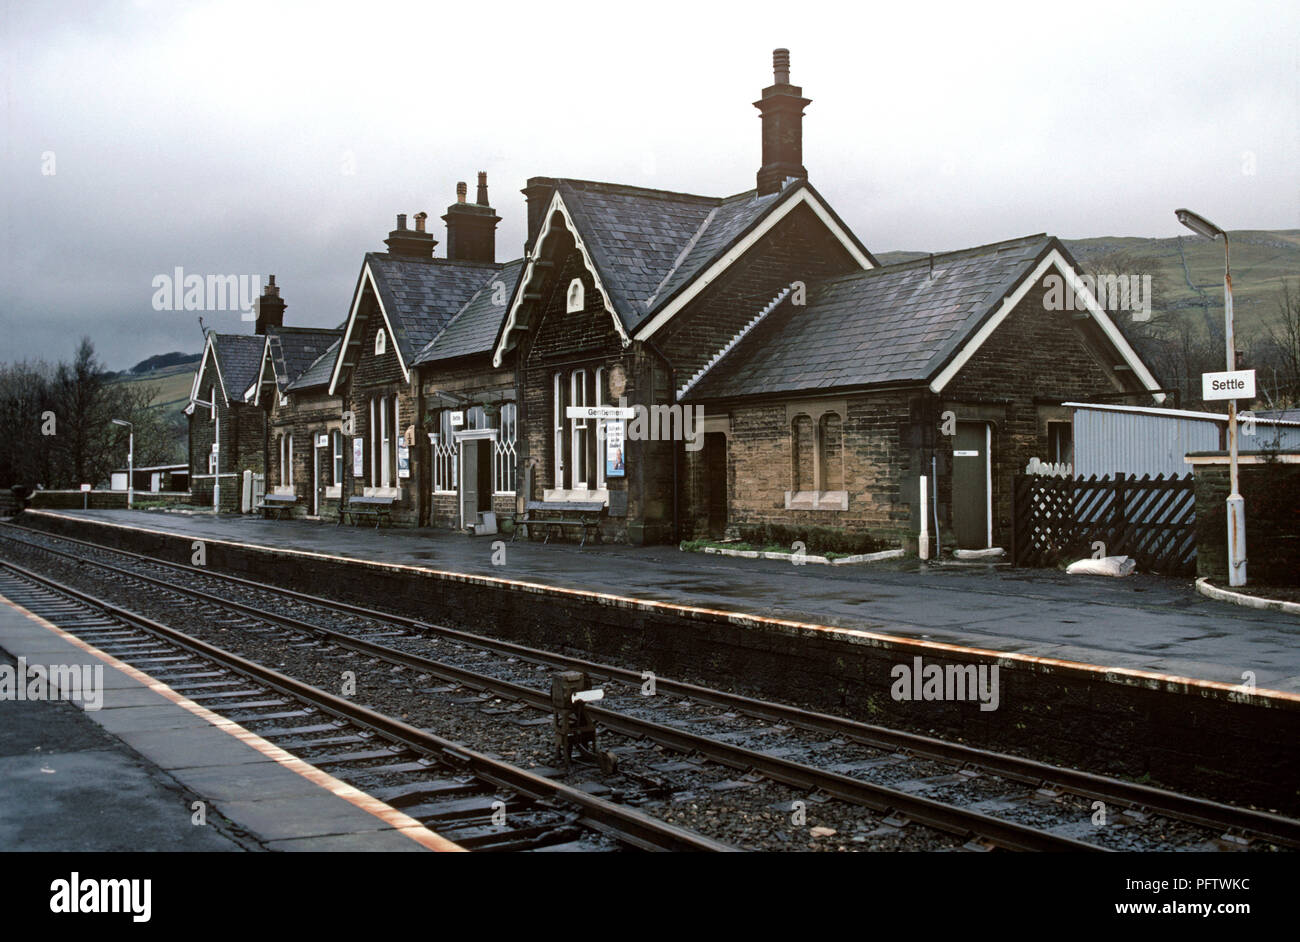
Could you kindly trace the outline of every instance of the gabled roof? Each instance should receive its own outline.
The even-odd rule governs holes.
[[[315,361],[287,386],[287,391],[295,392],[328,385],[332,375],[341,341],[342,329],[336,331],[336,338],[328,347]]]
[[[703,196],[593,181],[557,179],[541,228],[530,249],[523,280],[529,283],[556,213],[567,220],[624,343],[648,337],[797,205],[808,204],[865,269],[878,263],[806,180],[790,180],[780,192],[759,196],[756,189],[725,198]],[[494,364],[499,365],[512,343],[511,332],[518,324],[518,309],[524,301],[521,291],[512,304],[495,347]]]
[[[367,253],[366,260],[372,273],[393,333],[406,363],[411,363],[417,353],[433,339],[485,281],[501,267],[492,263],[453,261],[442,259],[415,259],[391,256],[385,253]]]
[[[220,334],[210,330],[206,337],[204,355],[196,371],[191,391],[191,408],[200,395],[198,386],[209,357],[215,364],[224,401],[229,405],[232,400],[242,403],[244,393],[258,378],[265,346],[265,338],[259,335]]]
[[[335,387],[344,370],[349,367],[349,351],[357,347],[356,326],[364,294],[372,285],[378,298],[380,312],[395,343],[395,350],[404,373],[408,373],[417,354],[433,340],[484,283],[496,275],[502,266],[497,263],[395,256],[372,251],[365,256],[342,339],[343,346],[331,377],[331,390]]]
[[[273,326],[266,329],[266,353],[259,379],[259,385],[272,379],[266,372],[265,366],[268,361],[271,365],[274,381],[280,394],[287,392],[291,384],[341,337],[342,329]],[[260,387],[256,395],[260,400]]]
[[[267,341],[276,370],[276,377],[281,389],[297,378],[329,348],[342,334],[342,328],[274,327],[267,330]]]
[[[1040,234],[860,272],[809,284],[806,306],[795,306],[787,298],[688,389],[689,399],[720,398],[899,383],[928,383],[937,393],[1050,265],[1069,267],[1055,238]],[[1149,389],[1158,386],[1121,336],[1115,348]],[[1091,312],[1109,336],[1114,327],[1099,308]]]
[[[518,259],[505,264],[499,272],[494,272],[427,346],[416,355],[414,363],[419,364],[477,354],[490,353],[523,269],[524,259]]]

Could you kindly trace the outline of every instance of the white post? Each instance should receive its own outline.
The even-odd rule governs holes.
[[[920,490],[921,525],[919,537],[918,555],[921,560],[928,560],[930,556],[929,513],[928,492],[928,477],[922,474],[919,478]]]
[[[1238,587],[1246,585],[1246,541],[1244,500],[1239,490],[1238,455],[1238,429],[1236,399],[1228,399],[1229,412],[1228,431],[1230,458],[1230,493],[1226,501],[1227,536],[1228,542],[1228,574],[1230,586]],[[1233,304],[1229,257],[1228,235],[1225,230],[1225,322],[1226,368],[1229,372],[1236,370],[1233,313]]]
[[[218,414],[214,419],[214,449],[215,453],[214,470],[214,513],[219,514],[220,485],[219,481],[220,471],[220,445],[219,432],[220,420]]]
[[[132,509],[133,505],[133,485],[134,481],[133,470],[133,426],[129,431],[128,454],[128,509]]]

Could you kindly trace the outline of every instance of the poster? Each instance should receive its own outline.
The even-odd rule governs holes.
[[[605,420],[604,430],[606,457],[606,469],[605,474],[607,478],[625,476],[625,466],[624,439],[625,419]]]
[[[397,442],[397,464],[398,478],[410,478],[409,446],[405,437],[400,437]]]
[[[353,468],[352,473],[355,478],[362,478],[364,474],[363,463],[363,440],[360,438],[353,438]]]

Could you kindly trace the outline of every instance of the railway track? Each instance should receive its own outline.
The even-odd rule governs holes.
[[[603,852],[624,849],[715,852],[734,849],[662,822],[631,807],[615,804],[417,728],[195,638],[183,632],[5,561],[0,569],[0,594],[81,638],[103,652],[148,672],[153,678],[334,776],[389,804],[466,850]]]
[[[120,579],[133,579],[183,598],[222,607],[353,653],[426,674],[530,709],[551,711],[550,692],[519,682],[539,666],[552,670],[578,669],[604,684],[610,706],[590,709],[603,729],[745,772],[747,780],[764,779],[877,812],[891,828],[913,822],[961,837],[971,846],[1031,850],[1096,850],[1113,846],[1142,849],[1144,833],[1167,834],[1173,821],[1178,836],[1162,845],[1215,849],[1300,847],[1300,821],[1082,772],[688,684],[657,679],[658,697],[639,698],[643,676],[628,670],[546,652],[420,621],[68,538],[5,527],[5,538],[52,557],[87,564]],[[786,731],[808,748],[752,748],[767,735]],[[1091,814],[1095,801],[1105,802],[1117,828],[1094,827]],[[437,659],[415,650],[433,642],[441,649]],[[134,570],[105,561],[105,555],[132,563]],[[326,627],[322,622],[354,624],[346,630]],[[257,599],[259,605],[230,598],[236,594]],[[1047,819],[1044,827],[1015,818]],[[889,785],[865,777],[882,772]],[[491,672],[480,662],[490,657]]]

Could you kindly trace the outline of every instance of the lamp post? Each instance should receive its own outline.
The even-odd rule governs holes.
[[[129,431],[128,448],[128,477],[127,508],[132,510],[133,504],[133,426],[131,422],[119,419],[111,419],[113,424],[121,426],[128,427]]]
[[[1226,502],[1229,564],[1228,573],[1231,587],[1246,585],[1246,569],[1244,500],[1239,492],[1238,459],[1238,432],[1236,399],[1228,399],[1229,412],[1228,433],[1230,460],[1230,493]],[[1201,216],[1187,209],[1177,209],[1176,216],[1182,224],[1196,233],[1212,240],[1222,235],[1225,248],[1225,274],[1224,278],[1226,370],[1232,373],[1236,368],[1233,317],[1232,284],[1230,272],[1229,245],[1228,232]]]

